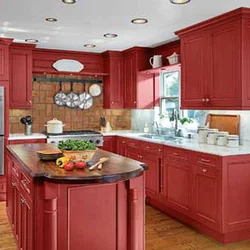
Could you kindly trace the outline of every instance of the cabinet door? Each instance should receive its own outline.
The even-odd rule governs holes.
[[[194,182],[194,210],[196,219],[206,226],[212,229],[216,230],[220,230],[221,226],[221,215],[220,210],[221,212],[220,202],[221,190],[220,186],[221,186],[220,172],[211,168],[198,166],[193,166],[195,167]]]
[[[102,147],[100,147],[101,149],[111,152],[116,153],[116,137],[114,136],[104,136],[104,142]]]
[[[141,162],[142,158],[142,157],[140,153],[141,152],[140,147],[140,142],[136,140],[129,140],[127,146],[127,157],[138,161],[140,160]]]
[[[207,90],[206,87],[210,79],[210,65],[209,67],[211,61],[209,53],[209,35],[205,32],[203,33],[189,36],[181,39],[182,63],[181,80],[181,107],[189,109],[190,108],[201,108],[206,107],[206,103],[205,99],[207,94]]]
[[[159,192],[159,185],[160,187],[159,179],[160,159],[161,158],[157,155],[152,155],[147,153],[149,152],[143,152],[142,155],[142,159],[139,160],[143,162],[147,165],[148,168],[146,172],[145,170],[145,181],[146,195],[148,196],[156,199]]]
[[[14,235],[17,241],[19,240],[19,234],[20,216],[21,208],[20,199],[20,195],[18,185],[18,184],[13,178],[13,187],[12,191],[13,191],[12,212],[13,216],[12,217],[12,224]]]
[[[118,137],[117,140],[117,152],[118,154],[123,156],[127,156],[127,139],[122,137]]]
[[[124,95],[124,67],[123,56],[121,52],[106,52],[109,53],[105,55],[104,59],[105,68],[105,72],[109,73],[109,74],[106,78],[105,76],[104,93],[104,108],[107,109],[122,109],[123,107]]]
[[[32,50],[11,49],[10,54],[10,108],[31,108],[32,104]]]
[[[192,185],[191,187],[192,179],[192,169],[190,165],[186,162],[181,160],[177,160],[170,157],[168,157],[164,159],[165,166],[167,171],[167,196],[168,206],[175,210],[176,210],[187,215],[190,215],[191,211],[191,195]]]
[[[6,170],[7,183],[6,187],[6,208],[7,214],[9,218],[11,225],[13,222],[13,184],[14,186],[12,179],[12,167],[13,163],[8,156],[5,158],[6,160],[7,167],[5,168]]]
[[[212,78],[208,87],[209,98],[208,107],[241,107],[241,99],[242,95],[241,90],[242,83],[241,78],[241,48],[242,50],[241,41],[241,22],[240,20],[236,22],[234,21],[216,27],[211,30],[211,46],[208,47],[211,48],[212,64],[211,63],[212,70],[211,74]]]
[[[130,52],[124,56],[124,69],[125,89],[125,97],[124,108],[136,108],[137,100],[137,59],[136,52]]]
[[[4,44],[0,44],[0,80],[9,80],[9,45]]]
[[[31,204],[27,199],[26,200],[24,195],[20,194],[20,201],[21,205],[20,212],[20,225],[19,230],[20,228],[19,238],[19,242],[18,242],[20,250],[33,250],[32,244],[33,240],[32,241],[33,235],[33,229],[32,224],[33,226],[32,219],[33,221],[32,215],[32,211]]]

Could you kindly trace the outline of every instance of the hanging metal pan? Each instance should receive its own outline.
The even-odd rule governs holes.
[[[66,102],[66,106],[70,108],[78,108],[79,104],[79,95],[73,92],[73,82],[71,82],[71,91],[68,95],[67,93]]]
[[[89,93],[93,96],[95,97],[100,95],[102,91],[101,86],[98,84],[92,84],[89,89]]]
[[[66,94],[62,92],[62,83],[60,80],[59,85],[60,87],[59,92],[54,95],[54,103],[58,106],[65,106],[66,102],[67,95]]]
[[[84,86],[84,90],[82,94],[79,95],[80,103],[79,102],[79,107],[80,109],[84,109],[85,110],[90,108],[93,104],[93,97],[91,95],[86,92],[85,91],[85,83],[82,85]]]

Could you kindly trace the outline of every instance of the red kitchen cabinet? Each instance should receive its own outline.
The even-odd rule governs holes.
[[[127,145],[126,151],[127,151],[126,157],[139,161],[142,161],[141,149],[141,145],[139,140],[129,139]]]
[[[250,47],[249,43],[250,33],[249,35],[250,27],[250,9],[245,8],[241,8],[230,12],[176,32],[176,34],[180,36],[181,42],[182,70],[181,89],[181,108],[186,109],[250,109],[250,98],[248,94],[250,87],[250,75],[248,70],[249,66]]]
[[[127,155],[127,144],[129,139],[127,138],[118,136],[117,139],[117,154],[121,155],[126,157]]]
[[[105,77],[104,92],[104,108],[107,109],[122,109],[124,104],[124,67],[123,56],[122,52],[109,51],[104,53],[104,69],[108,74],[109,75]]]
[[[117,149],[116,151],[116,136],[104,136],[103,139],[104,140],[103,145],[102,147],[98,147],[100,148],[107,151],[111,152],[116,153]]]
[[[128,108],[133,109],[133,108],[144,109],[149,109],[154,107],[154,81],[152,75],[143,74],[138,71],[150,68],[149,61],[150,55],[148,49],[135,47],[124,52],[124,75],[125,93],[124,108]]]
[[[13,45],[10,49],[10,108],[18,108],[22,109],[27,108],[32,108],[32,49],[35,47],[32,45]]]
[[[6,182],[5,177],[1,177],[3,178],[0,177],[1,179],[0,180],[0,201],[5,201],[6,199]]]
[[[9,47],[12,42],[13,39],[10,39],[0,38],[0,81],[8,81],[9,79]]]
[[[214,230],[221,230],[221,188],[222,184],[221,179],[221,172],[210,167],[198,166],[194,166],[194,192],[193,190],[194,198],[194,202],[193,206],[196,220],[206,226]]]

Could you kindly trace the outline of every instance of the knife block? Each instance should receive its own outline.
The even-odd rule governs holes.
[[[112,130],[112,126],[111,128],[110,122],[107,121],[106,123],[106,127],[102,127],[101,125],[101,131],[102,133],[107,132],[113,131]]]

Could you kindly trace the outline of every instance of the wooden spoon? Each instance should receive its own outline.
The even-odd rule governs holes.
[[[99,158],[101,159],[89,168],[90,171],[94,169],[99,165],[103,163],[108,160],[108,157],[102,157],[104,158]]]

